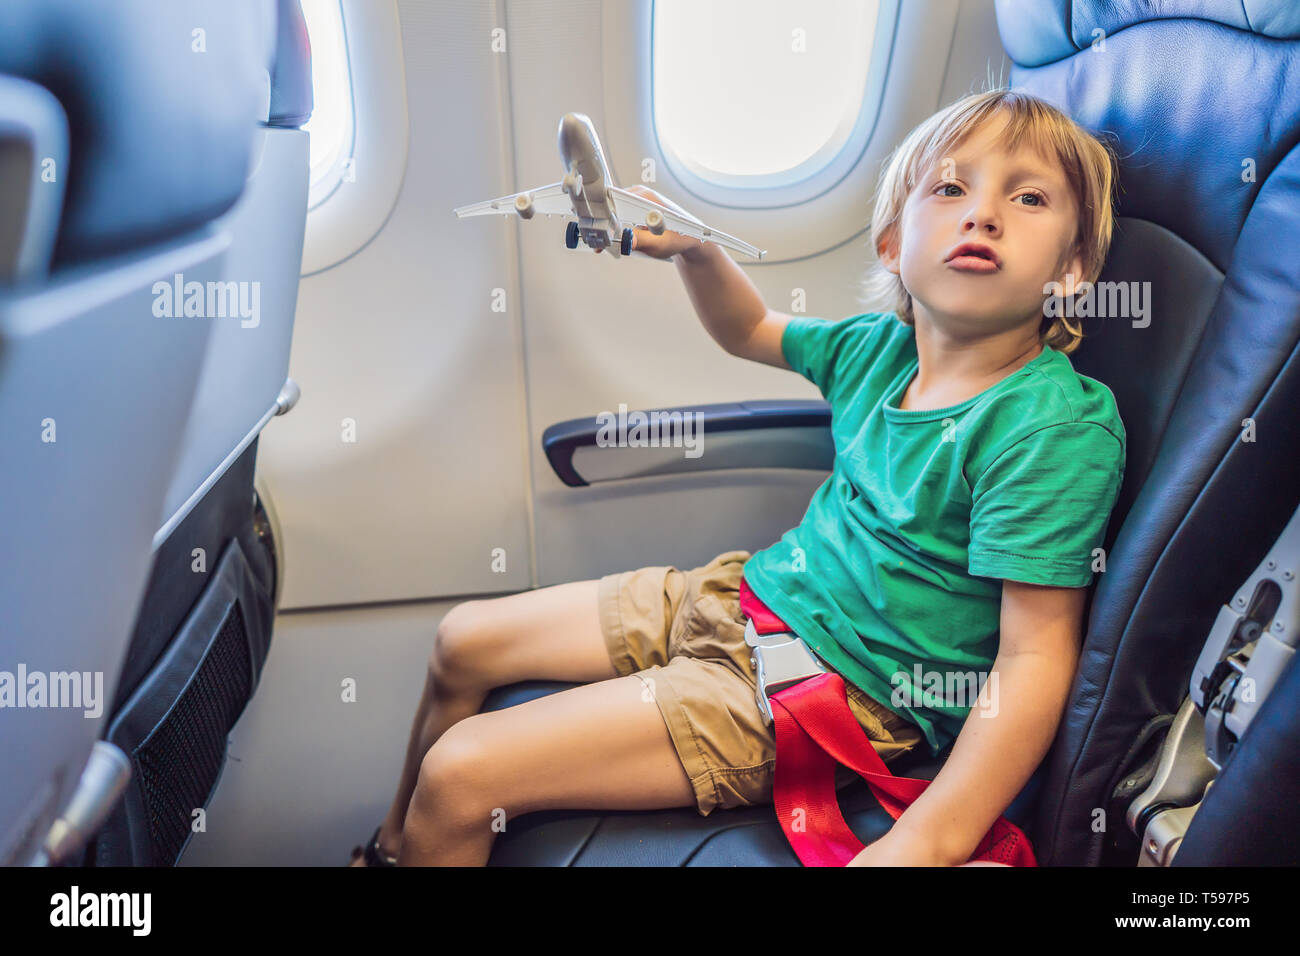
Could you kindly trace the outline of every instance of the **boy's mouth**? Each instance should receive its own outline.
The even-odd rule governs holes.
[[[993,249],[985,245],[976,243],[963,243],[950,252],[945,261],[949,266],[959,271],[988,274],[999,271],[1003,264]]]

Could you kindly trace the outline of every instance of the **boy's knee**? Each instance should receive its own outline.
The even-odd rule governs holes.
[[[479,626],[478,601],[467,601],[455,605],[445,614],[436,631],[429,660],[429,672],[435,683],[447,688],[466,687],[473,686],[477,671],[475,659],[474,636]]]
[[[426,753],[421,762],[411,808],[424,808],[450,823],[457,822],[462,814],[473,816],[477,814],[478,799],[486,794],[490,781],[491,759],[473,733],[464,733],[462,726],[473,719],[467,718],[446,731]]]

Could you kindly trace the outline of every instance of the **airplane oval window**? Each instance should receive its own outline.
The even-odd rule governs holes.
[[[301,0],[312,53],[313,112],[310,121],[302,127],[310,134],[310,166],[309,209],[317,206],[332,194],[341,181],[353,152],[353,102],[345,32],[340,0]]]
[[[755,188],[784,186],[812,176],[831,162],[848,142],[863,111],[880,0],[716,0],[704,5],[695,0],[655,0],[652,39],[653,117],[661,148],[670,162],[678,162],[704,181],[718,185]]]

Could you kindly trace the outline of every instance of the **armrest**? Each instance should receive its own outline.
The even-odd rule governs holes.
[[[739,468],[787,468],[830,471],[834,456],[829,405],[822,400],[763,400],[747,402],[684,406],[646,411],[605,412],[596,417],[571,420],[550,425],[543,434],[542,447],[556,475],[568,486],[575,487],[621,479]]]

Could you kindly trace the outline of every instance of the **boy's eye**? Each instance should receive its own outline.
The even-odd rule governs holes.
[[[961,187],[954,183],[942,183],[935,191],[941,195],[950,197],[961,195]],[[951,189],[957,192],[951,193],[945,191]]]
[[[1016,199],[1032,199],[1034,202],[1027,204],[1033,206],[1044,205],[1044,198],[1036,193],[1030,192],[1021,195]]]

